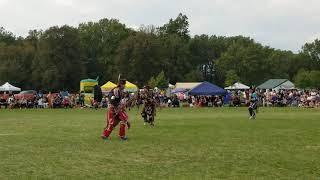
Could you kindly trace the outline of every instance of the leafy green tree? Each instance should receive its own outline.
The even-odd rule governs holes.
[[[196,66],[200,64],[205,64],[209,62],[207,61],[211,61],[217,58],[218,55],[215,53],[219,50],[216,50],[216,49],[211,42],[211,39],[209,39],[208,35],[201,35],[199,36],[197,35],[189,41],[189,47],[190,54],[192,57],[191,65]]]
[[[320,41],[318,38],[311,43],[307,43],[303,46],[302,51],[303,49],[302,53],[303,53],[310,59],[312,63],[312,67],[310,67],[314,70],[319,70],[320,68]]]
[[[152,76],[148,82],[148,85],[152,87],[153,88],[158,87],[156,88],[164,89],[168,87],[168,83],[169,83],[165,76],[164,71],[161,71],[156,77],[155,79],[153,76]]]
[[[311,59],[304,53],[300,53],[298,54],[293,54],[290,58],[289,62],[286,64],[285,65],[282,61],[282,66],[287,66],[287,71],[290,80],[294,80],[295,75],[296,76],[300,69],[310,70],[313,69],[312,64],[313,64]],[[281,63],[280,61],[279,63]]]
[[[156,79],[152,76],[148,82],[148,85],[152,88],[153,88],[157,87],[157,83]]]
[[[12,35],[14,34],[6,30],[2,27],[0,27],[0,43],[4,43],[8,45],[15,43],[16,38],[14,37],[16,36]]]
[[[169,83],[165,76],[164,71],[161,71],[158,75],[155,80],[156,80],[157,83],[156,86],[157,87],[161,89],[164,89],[168,87],[168,83]]]
[[[195,69],[196,70],[192,70],[185,75],[185,81],[188,82],[199,82],[203,81],[203,78],[201,72],[199,70]]]
[[[299,71],[295,78],[295,84],[297,87],[305,89],[308,88],[312,87],[312,82],[310,78],[310,74],[309,72],[302,69],[302,70]]]
[[[270,71],[266,73],[267,77],[268,78],[272,78],[289,79],[290,77],[289,73],[288,75],[291,66],[291,62],[293,57],[293,53],[288,51],[285,51],[275,50],[271,52],[269,56],[266,60],[266,71]]]
[[[162,87],[166,86],[168,81],[173,84],[179,81],[201,81],[208,80],[222,86],[240,79],[245,84],[259,84],[270,78],[286,78],[297,81],[301,87],[318,87],[318,72],[320,68],[320,43],[318,39],[313,42],[304,44],[301,52],[297,54],[288,51],[278,50],[259,44],[249,37],[237,36],[232,37],[200,35],[190,36],[188,17],[180,13],[175,19],[171,19],[161,27],[156,27],[152,25],[142,26],[137,30],[130,29],[116,19],[102,19],[98,21],[81,23],[77,28],[66,26],[58,27],[54,26],[46,30],[31,30],[25,38],[16,36],[3,28],[0,28],[0,83],[9,81],[25,89],[38,89],[57,90],[66,89],[74,91],[79,89],[79,80],[83,78],[99,78],[101,84],[109,80],[116,80],[119,73],[123,76],[132,80],[139,85],[143,85],[149,82],[153,86]],[[298,73],[299,69],[304,69],[307,71]]]
[[[190,72],[193,68],[197,68],[197,66],[193,66],[191,63],[191,59],[188,48],[188,44],[183,43],[185,40],[180,37],[176,35],[172,35],[164,37],[160,38],[161,44],[161,60],[163,61],[162,66],[163,66],[162,70],[164,70],[167,75],[169,80],[170,80],[170,83],[174,84],[179,81],[184,81],[185,79],[184,75]]]
[[[187,40],[188,39],[190,38],[189,33],[189,26],[188,17],[186,16],[181,13],[175,18],[177,19],[170,19],[169,22],[165,24],[161,27],[159,29],[160,34],[165,36],[168,35],[177,35],[182,38]]]
[[[320,71],[318,70],[312,70],[314,71],[310,71],[309,75],[311,82],[311,87],[316,88],[318,88],[319,90],[320,86]]]
[[[86,69],[86,73],[88,77],[100,77],[100,81],[103,82],[108,81],[112,79],[115,80],[116,78],[117,71],[114,59],[116,58],[117,52],[116,52],[121,42],[127,38],[132,31],[115,19],[102,19],[97,22],[93,22],[83,23],[79,25],[79,33],[81,44],[82,50],[84,53],[84,58]]]
[[[41,36],[39,42],[39,48],[37,52],[36,57],[32,64],[33,70],[32,75],[34,84],[37,89],[60,90],[66,89],[71,91],[75,91],[79,89],[79,82],[84,76],[84,64],[83,62],[79,34],[77,29],[72,27],[66,26],[60,27],[52,27],[45,31]]]
[[[247,84],[256,84],[260,83],[266,79],[268,79],[269,74],[270,70],[266,65],[266,61],[268,54],[265,48],[259,44],[253,43],[253,41],[251,45],[244,45],[240,43],[235,43],[230,46],[226,52],[222,54],[222,55],[215,63],[218,84],[222,85],[225,82],[226,74],[229,70],[234,70],[239,77],[240,77],[241,81]]]
[[[227,71],[226,75],[225,86],[230,86],[239,81],[240,81],[240,78],[234,70],[230,70],[228,71]]]
[[[129,77],[136,80],[140,86],[147,82],[148,82],[149,78],[156,75],[163,69],[165,65],[162,61],[161,49],[161,45],[159,41],[154,34],[148,34],[141,32],[136,33],[136,34],[129,37],[120,44],[117,55],[116,60],[116,66],[119,73],[126,77]]]
[[[8,81],[13,84],[22,88],[32,88],[31,79],[32,67],[31,69],[32,61],[33,59],[35,54],[35,50],[33,46],[29,43],[28,42],[24,42],[22,43],[14,44],[0,47],[0,64],[1,62],[0,71],[0,83],[4,83],[4,82]]]

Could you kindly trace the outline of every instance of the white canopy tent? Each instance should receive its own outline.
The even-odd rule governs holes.
[[[194,88],[202,83],[203,82],[186,82],[188,83],[184,82],[177,82],[175,86],[175,89],[187,89],[189,90]]]
[[[234,84],[225,88],[227,90],[237,90],[250,89],[250,87],[241,83],[238,82]]]
[[[20,92],[21,90],[21,88],[16,87],[7,82],[1,86],[0,87],[0,91],[5,91]]]
[[[169,83],[168,86],[169,88],[174,89],[175,87],[175,86]]]

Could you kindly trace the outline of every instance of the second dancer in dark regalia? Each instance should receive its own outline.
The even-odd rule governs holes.
[[[144,89],[145,90],[141,93],[140,97],[143,102],[144,105],[142,110],[141,115],[144,121],[144,125],[149,124],[152,126],[154,126],[154,124],[156,113],[156,104],[155,100],[153,96],[153,92],[151,91],[149,86],[145,86]]]

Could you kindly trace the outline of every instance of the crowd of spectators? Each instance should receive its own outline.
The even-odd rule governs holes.
[[[10,93],[8,94],[4,94],[0,95],[0,109],[2,107],[1,106],[7,108],[64,108],[83,107],[84,105],[84,95],[80,93],[78,94],[69,94],[68,92],[52,93],[44,94],[40,92],[32,95],[20,97]]]
[[[185,94],[181,94],[175,95],[179,100],[180,103],[185,104],[185,106],[194,107],[210,107],[233,106],[231,107],[240,106],[248,106],[250,103],[252,93],[255,91],[258,97],[258,102],[259,106],[268,107],[320,107],[320,91],[318,90],[298,91],[300,90],[281,90],[277,91],[273,90],[268,90],[264,91],[249,89],[251,90],[244,90],[228,91],[227,95],[221,96],[188,96]]]
[[[320,107],[320,91],[318,90],[298,91],[300,90],[281,90],[277,91],[273,90],[267,90],[265,91],[257,91],[260,106],[267,107],[277,107],[275,106],[282,107]],[[230,105],[233,106],[238,106],[245,105],[249,103],[250,97],[251,95],[249,90],[244,90],[246,91],[235,91],[231,92],[230,97]]]
[[[189,107],[210,107],[233,106],[246,106],[249,104],[251,95],[253,91],[251,90],[239,90],[237,91],[229,91],[227,95],[223,96],[187,96],[186,94],[178,95],[175,94],[170,97],[160,93],[156,94],[154,98],[157,102],[157,103],[163,107],[178,107],[182,106]],[[85,97],[83,93],[69,94],[68,92],[50,93],[45,94],[41,93],[36,93],[30,98],[16,98],[14,94],[0,95],[0,107],[11,108],[74,108],[78,107],[79,108],[88,107],[85,103]],[[257,91],[259,105],[265,107],[284,107],[288,106],[293,107],[320,107],[320,90],[314,90],[303,91],[295,90],[281,90],[279,91],[268,90],[264,91]],[[92,97],[89,107],[102,108],[108,108],[108,98],[106,93],[102,98],[101,102],[96,102]],[[135,96],[135,94],[127,93],[125,96],[127,100]],[[134,102],[135,105],[139,106],[143,103],[138,98]]]

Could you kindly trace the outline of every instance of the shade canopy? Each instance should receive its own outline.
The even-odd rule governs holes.
[[[109,81],[106,83],[102,86],[101,85],[101,89],[105,91],[109,91],[116,87],[117,85],[113,83],[110,81]]]
[[[175,86],[176,89],[182,88],[183,89],[188,89],[188,90],[192,89],[197,86],[201,84],[201,82],[177,82]]]
[[[250,87],[239,82],[238,82],[234,84],[225,88],[225,89],[230,90],[237,90],[250,89]]]
[[[295,88],[294,84],[290,81],[286,79],[269,79],[269,80],[265,82],[257,87],[259,89],[293,89]]]
[[[80,81],[80,82],[84,83],[89,82],[93,82],[94,83],[99,82],[97,80],[93,79],[84,79]]]
[[[227,91],[226,90],[215,85],[211,83],[207,82],[204,82],[202,83],[191,90],[189,91],[189,95],[201,95],[205,96],[218,95],[223,95],[227,93]]]
[[[21,90],[21,88],[16,87],[7,82],[1,86],[0,87],[0,91],[5,91],[20,92]]]
[[[126,81],[125,90],[125,91],[130,92],[134,92],[138,91],[138,87],[134,84],[128,81]]]
[[[168,87],[172,89],[176,87],[175,86],[169,83],[168,86]]]

